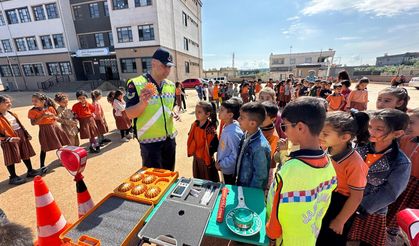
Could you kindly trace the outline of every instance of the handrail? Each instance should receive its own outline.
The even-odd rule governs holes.
[[[70,80],[70,76],[68,75],[54,75],[52,76],[46,80],[42,82],[38,82],[38,88],[43,90],[45,91],[49,89],[56,84],[60,83],[61,82],[69,82]]]

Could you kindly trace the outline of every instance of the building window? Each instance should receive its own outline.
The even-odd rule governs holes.
[[[276,58],[272,60],[272,64],[284,64],[285,59],[283,58]]]
[[[48,75],[59,75],[61,74],[60,70],[59,65],[58,63],[46,63],[47,67]]]
[[[16,38],[15,41],[15,43],[17,51],[25,51],[27,50],[25,40],[24,38]]]
[[[291,58],[290,60],[290,64],[296,64],[296,58]]]
[[[104,37],[103,33],[96,33],[95,36],[96,43],[96,47],[103,47],[105,46]]]
[[[305,59],[305,63],[312,63],[312,57],[306,57]]]
[[[3,53],[2,46],[0,46],[0,53]]]
[[[30,22],[31,20],[28,8],[26,7],[24,8],[22,8],[18,9],[18,11],[20,18],[21,23],[23,23]]]
[[[152,5],[152,0],[135,0],[135,7],[139,7],[148,6]]]
[[[89,5],[90,17],[93,18],[99,18],[100,16],[99,11],[99,7],[98,3],[92,3],[90,4]]]
[[[54,47],[57,48],[65,48],[64,37],[63,39],[63,34],[56,34],[52,35],[53,37]]]
[[[68,75],[72,74],[72,70],[71,67],[70,62],[61,62],[59,63],[60,65],[61,74],[63,75]]]
[[[35,37],[34,36],[32,37],[28,37],[27,36],[26,41],[28,48],[28,50],[38,50],[37,42]]]
[[[106,0],[104,3],[103,1],[104,7],[104,12],[105,16],[109,16],[109,10],[108,3]]]
[[[9,39],[5,39],[7,40],[2,40],[3,49],[5,53],[13,52],[13,50]]]
[[[15,77],[16,76],[21,76],[21,72],[19,68],[19,65],[16,64],[12,64],[11,67],[12,67],[12,71]]]
[[[89,48],[88,46],[87,35],[79,35],[79,41],[80,47],[81,49],[85,49]]]
[[[0,73],[1,77],[11,77],[13,76],[12,73],[11,69],[9,65],[1,65],[0,68]]]
[[[139,41],[144,41],[153,40],[155,39],[154,34],[154,30],[153,25],[141,25],[143,26],[138,26],[139,32]]]
[[[45,20],[46,18],[43,6],[41,5],[39,6],[35,6],[31,9],[33,9],[33,13],[35,20],[36,21]]]
[[[12,10],[7,10],[6,13],[8,24],[15,24],[19,23],[18,17],[15,10],[14,9]]]
[[[189,43],[187,38],[185,36],[184,39],[184,49],[188,51],[189,49]]]
[[[187,18],[187,14],[184,12],[182,12],[182,18],[184,26],[187,26],[188,23]]]
[[[40,36],[41,41],[43,49],[52,49],[53,47],[50,35],[46,35],[44,36]]]
[[[113,35],[113,33],[112,32],[108,32],[108,34],[109,42],[110,46],[114,46]]]
[[[120,27],[122,28],[117,28],[118,41],[119,43],[132,42],[133,40],[132,36],[132,32],[131,27]]]
[[[82,18],[82,14],[81,7],[80,5],[76,6],[73,6],[73,10],[74,20],[77,20]]]
[[[0,11],[0,26],[2,26],[6,24],[2,13]]]
[[[26,76],[43,76],[45,75],[43,67],[41,63],[36,63],[38,64],[28,64],[22,65],[22,68],[24,72],[25,77]]]
[[[113,7],[114,11],[116,9],[124,9],[128,8],[128,0],[112,0]]]
[[[120,60],[121,64],[121,67],[122,73],[136,73],[137,71],[136,63],[135,58],[125,58],[127,59],[122,59]]]
[[[152,58],[148,57],[146,58],[141,58],[142,67],[143,73],[147,73],[151,71],[151,66]]]
[[[190,73],[190,66],[189,62],[185,62],[185,73]]]
[[[56,3],[53,3],[45,5],[47,13],[48,19],[60,18],[59,17],[59,16]]]

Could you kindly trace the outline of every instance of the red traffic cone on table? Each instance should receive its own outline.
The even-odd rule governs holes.
[[[41,246],[56,246],[63,244],[59,236],[62,232],[70,226],[62,214],[60,210],[48,188],[43,180],[41,176],[36,176],[34,180],[34,187],[36,207],[37,220],[38,240],[34,245]]]
[[[88,191],[83,179],[82,179],[76,182],[77,195],[78,207],[78,212],[79,218],[80,218],[86,214],[90,209],[94,207],[94,204]]]

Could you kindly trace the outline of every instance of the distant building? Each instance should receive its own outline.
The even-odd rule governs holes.
[[[271,77],[275,79],[285,79],[289,73],[294,73],[298,77],[303,77],[307,76],[307,70],[315,70],[317,71],[327,67],[328,63],[327,58],[333,58],[335,54],[335,50],[330,49],[326,51],[313,52],[299,53],[277,54],[271,54],[269,58],[270,63],[270,69]]]
[[[376,58],[376,66],[391,66],[406,65],[410,65],[412,64],[412,60],[417,59],[419,58],[419,52],[408,52],[403,54],[389,55],[387,53],[383,56],[379,57]]]
[[[228,78],[227,79],[235,78],[238,74],[238,72],[237,68],[227,67],[223,67],[225,68],[215,69],[216,68],[205,70],[203,72],[203,77],[206,78],[210,78],[208,79],[215,78],[223,76]]]

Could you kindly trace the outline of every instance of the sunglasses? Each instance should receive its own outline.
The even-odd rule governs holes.
[[[294,126],[298,123],[290,123],[288,124],[281,124],[281,129],[284,133],[286,131],[287,127],[287,126],[291,126],[289,125]]]

